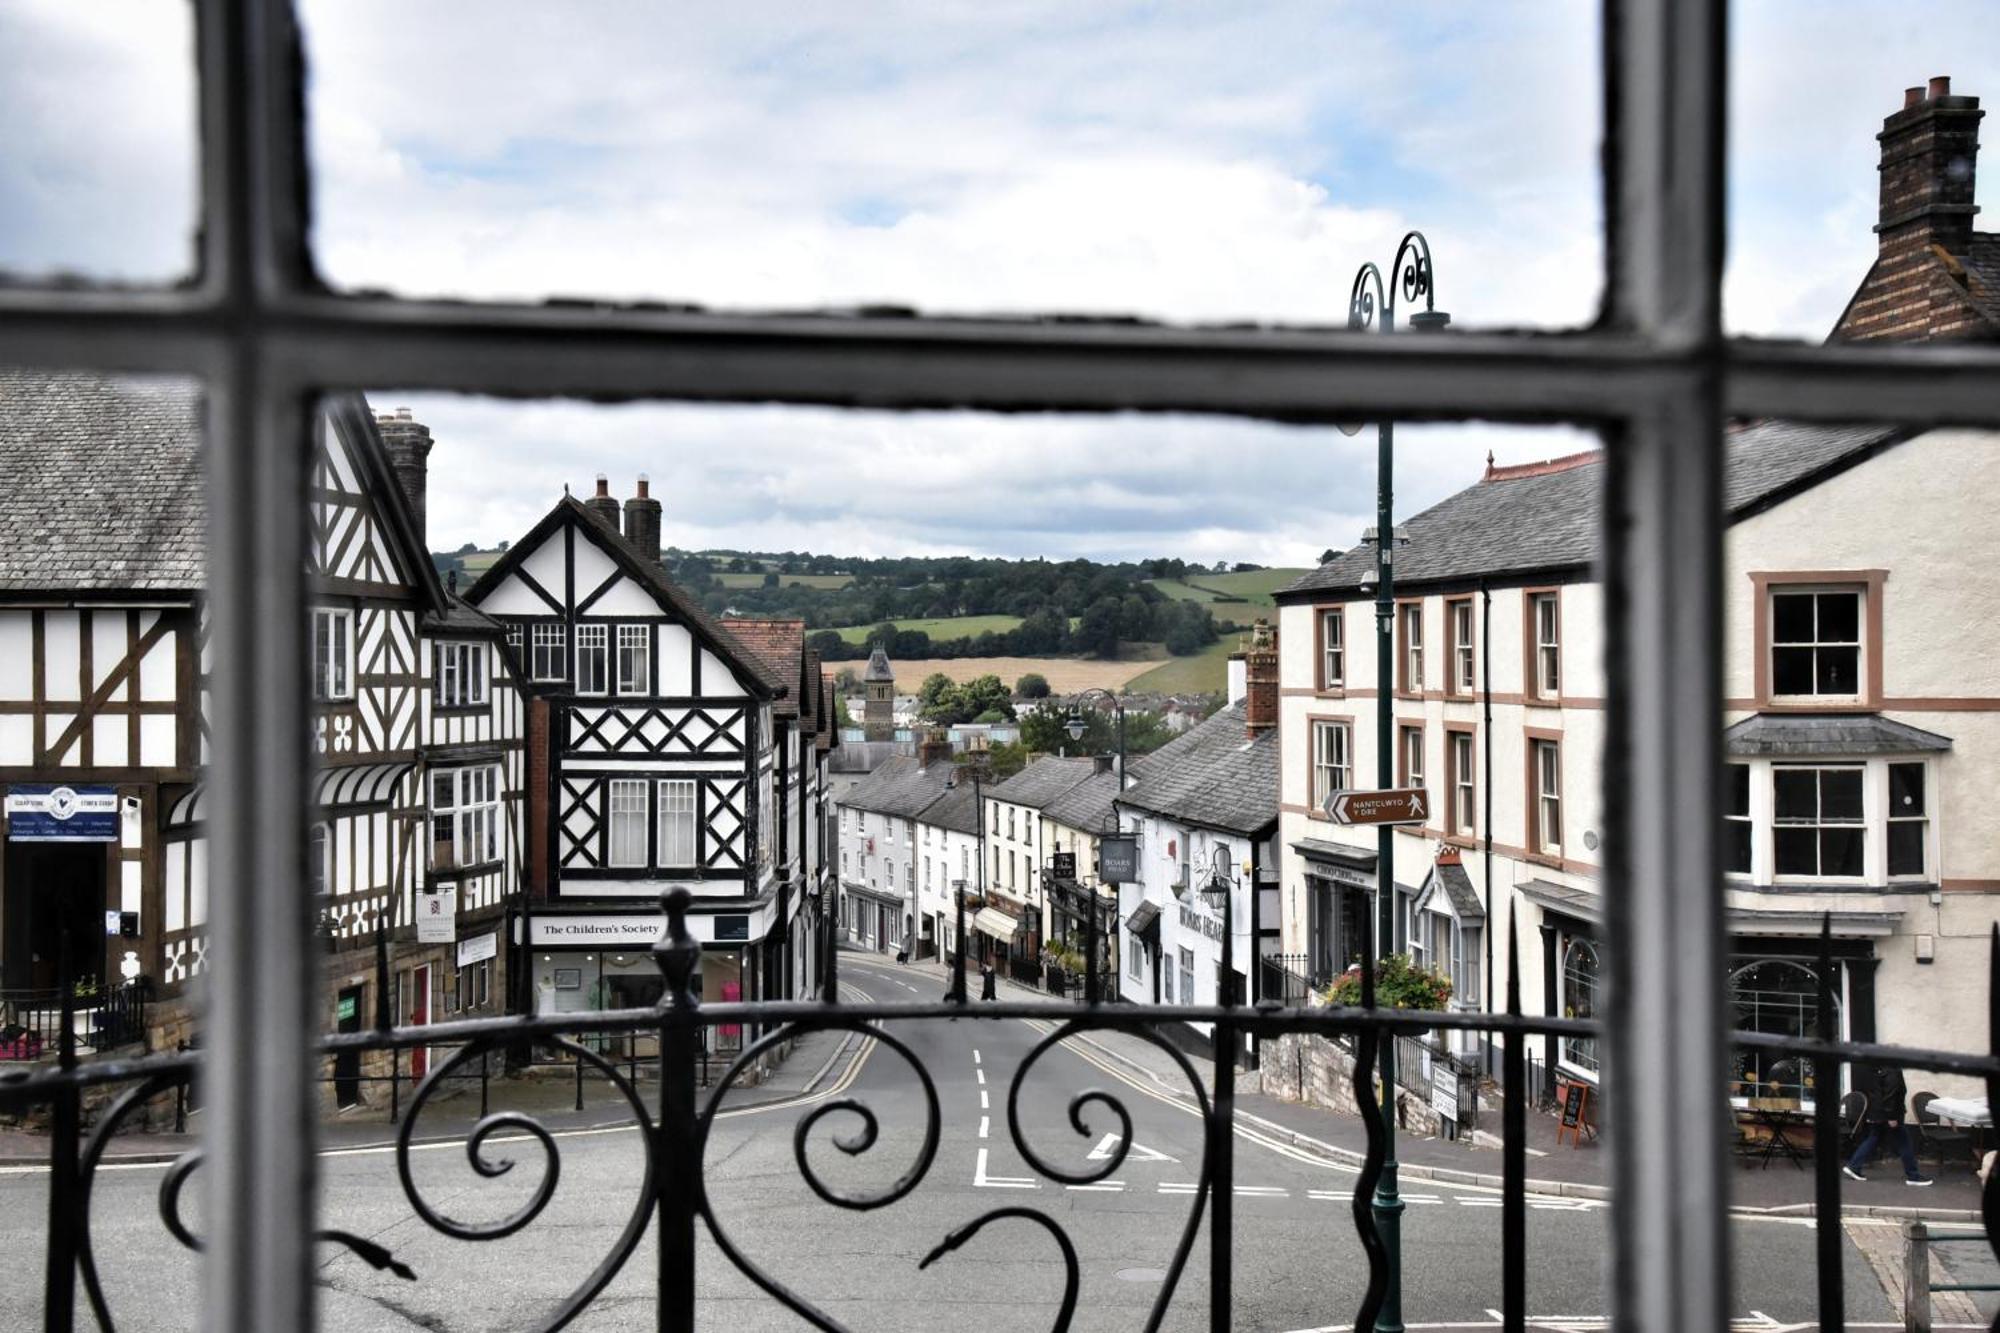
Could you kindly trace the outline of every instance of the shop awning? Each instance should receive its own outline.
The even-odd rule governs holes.
[[[1593,890],[1537,879],[1531,879],[1516,884],[1516,891],[1529,900],[1543,907],[1592,925],[1599,924],[1602,919],[1598,892]]]
[[[1126,928],[1135,936],[1144,939],[1157,940],[1160,908],[1157,903],[1150,901],[1142,901],[1126,919]]]
[[[995,908],[987,907],[979,910],[973,918],[974,929],[996,940],[1011,941],[1021,926],[1017,919]]]
[[[313,808],[327,810],[386,803],[394,800],[398,783],[415,767],[410,761],[322,768],[312,776]],[[191,787],[170,805],[166,823],[169,828],[202,823],[206,817],[206,783]]]

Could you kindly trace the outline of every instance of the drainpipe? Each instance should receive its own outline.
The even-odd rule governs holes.
[[[1261,842],[1253,837],[1250,843],[1250,910],[1251,932],[1246,966],[1249,974],[1249,1003],[1254,1007],[1260,998],[1261,962],[1261,894],[1259,878]],[[1253,1072],[1261,1068],[1260,1041],[1253,1035],[1250,1044],[1249,1067]]]
[[[1492,873],[1493,839],[1492,801],[1493,797],[1493,723],[1491,677],[1491,593],[1486,577],[1479,581],[1482,600],[1481,667],[1485,742],[1483,746],[1485,806],[1482,864],[1488,916],[1483,934],[1484,956],[1483,971],[1485,1012],[1493,1013],[1493,937],[1499,918],[1495,901]],[[1488,1076],[1492,1073],[1492,1037],[1488,1034],[1482,1039]]]

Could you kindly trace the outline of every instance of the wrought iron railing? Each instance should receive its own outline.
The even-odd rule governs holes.
[[[919,1187],[937,1155],[944,1112],[931,1073],[889,1023],[1055,1021],[1014,1072],[1007,1093],[1007,1133],[1029,1168],[1057,1183],[1086,1186],[1111,1176],[1126,1159],[1133,1120],[1121,1098],[1103,1090],[1080,1091],[1068,1104],[1070,1123],[1086,1136],[1086,1113],[1106,1111],[1124,1130],[1110,1156],[1070,1170],[1030,1142],[1020,1115],[1022,1083],[1045,1053],[1081,1033],[1111,1029],[1149,1042],[1180,1070],[1204,1123],[1204,1145],[1191,1205],[1144,1328],[1158,1328],[1186,1271],[1204,1218],[1208,1223],[1209,1324],[1219,1330],[1233,1326],[1234,1077],[1224,1064],[1205,1086],[1189,1058],[1157,1031],[1163,1023],[1213,1023],[1219,1047],[1242,1033],[1265,1039],[1298,1032],[1351,1039],[1358,1058],[1352,1080],[1369,1146],[1353,1196],[1353,1221],[1369,1265],[1357,1327],[1373,1327],[1389,1281],[1388,1258],[1369,1207],[1384,1167],[1386,1140],[1381,1108],[1369,1094],[1382,1038],[1405,1039],[1421,1029],[1483,1031],[1502,1045],[1502,1326],[1525,1327],[1527,1040],[1531,1035],[1595,1033],[1595,1022],[1521,1015],[1514,941],[1509,940],[1506,1013],[1412,1012],[1361,1007],[1161,1006],[968,1001],[961,973],[943,1003],[837,1003],[838,957],[829,934],[822,939],[822,999],[703,1004],[692,987],[700,949],[685,925],[690,896],[679,888],[664,896],[664,932],[652,952],[667,989],[654,1008],[534,1017],[489,1018],[321,1037],[321,1054],[451,1047],[428,1071],[397,1129],[396,1162],[404,1197],[426,1227],[462,1241],[498,1240],[533,1226],[554,1194],[562,1155],[555,1136],[533,1116],[511,1109],[483,1115],[464,1132],[475,1172],[490,1178],[508,1169],[487,1148],[502,1131],[525,1134],[540,1146],[543,1172],[526,1202],[500,1221],[473,1225],[456,1219],[423,1193],[411,1171],[412,1140],[432,1100],[464,1070],[510,1044],[534,1042],[562,1052],[612,1088],[644,1144],[639,1196],[610,1250],[554,1308],[535,1314],[537,1328],[562,1328],[590,1305],[626,1264],[651,1226],[659,1227],[658,1327],[694,1328],[697,1221],[729,1262],[775,1300],[820,1329],[839,1329],[839,1321],[749,1257],[712,1208],[702,1170],[707,1142],[725,1094],[768,1050],[803,1033],[827,1029],[863,1035],[895,1052],[923,1089],[923,1133],[914,1162],[888,1187],[860,1193],[828,1182],[810,1160],[809,1131],[836,1112],[859,1117],[861,1130],[835,1144],[853,1156],[875,1147],[879,1125],[873,1109],[853,1096],[824,1101],[805,1113],[794,1133],[794,1155],[804,1183],[828,1205],[861,1213],[892,1206]],[[78,1286],[101,1329],[117,1328],[92,1247],[89,1200],[109,1143],[139,1108],[187,1086],[198,1073],[200,1052],[189,1050],[80,1064],[73,1034],[61,1041],[58,1065],[0,1076],[0,1108],[52,1107],[45,1328],[70,1329]],[[1875,1062],[1975,1075],[2000,1092],[2000,1057],[1835,1041],[1830,946],[1822,936],[1818,1031],[1807,1037],[1736,1033],[1739,1048],[1788,1054],[1833,1070],[1848,1062]],[[1055,1328],[1068,1328],[1081,1296],[1078,1253],[1057,1217],[1033,1207],[988,1209],[941,1236],[923,1265],[937,1261],[995,1222],[1023,1220],[1045,1231],[1064,1262],[1064,1286]],[[1838,1216],[1841,1136],[1836,1097],[1817,1101],[1813,1155],[1818,1216]],[[158,1203],[164,1229],[191,1252],[201,1248],[181,1208],[185,1186],[204,1158],[195,1148],[167,1167]],[[1818,1227],[1818,1292],[1823,1326],[1838,1326],[1844,1318],[1840,1227]],[[705,1098],[697,1098],[707,1027],[758,1024],[764,1034],[737,1053]],[[387,1246],[343,1230],[319,1229],[316,1240],[343,1247],[370,1265],[416,1281],[418,1275]],[[655,1044],[656,1085],[650,1105],[635,1066],[599,1053],[607,1038],[628,1053],[641,1039]],[[120,1090],[85,1138],[79,1125],[83,1099],[108,1088]],[[1989,1235],[2000,1234],[2000,1172],[1981,1199]],[[2000,929],[1995,929],[1988,976],[2000,975]],[[2000,989],[1988,1007],[2000,1033]],[[144,1324],[144,1314],[124,1311],[126,1325]]]

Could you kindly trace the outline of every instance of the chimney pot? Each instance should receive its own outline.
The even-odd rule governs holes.
[[[1925,86],[1906,89],[1904,107],[1887,117],[1879,134],[1879,208],[1876,228],[1880,256],[1900,261],[1936,245],[1949,255],[1964,255],[1971,245],[1979,122],[1983,114],[1975,97],[1951,95],[1949,76],[1936,76]]]
[[[649,479],[647,473],[640,473],[637,479],[637,496],[642,499],[649,498]]]
[[[650,562],[659,563],[661,556],[661,521],[662,507],[659,501],[650,497],[647,477],[642,472],[638,479],[636,494],[624,502],[624,535]]]
[[[1928,89],[1929,98],[1941,98],[1950,95],[1950,76],[1934,76],[1929,80]]]
[[[1904,110],[1917,108],[1925,99],[1925,89],[1920,86],[1912,86],[1905,90]]]
[[[596,497],[609,497],[608,479],[605,473],[597,473],[595,480],[596,486],[595,493]]]

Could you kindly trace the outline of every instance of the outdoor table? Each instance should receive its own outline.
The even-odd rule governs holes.
[[[1768,1167],[1774,1153],[1781,1153],[1790,1160],[1796,1169],[1802,1169],[1810,1154],[1792,1142],[1787,1130],[1801,1125],[1810,1129],[1814,1122],[1812,1115],[1795,1104],[1780,1108],[1760,1104],[1754,1099],[1743,1109],[1751,1123],[1762,1126],[1767,1131],[1767,1138],[1757,1162],[1760,1168]]]
[[[1987,1098],[1966,1098],[1960,1099],[1939,1097],[1932,1100],[1927,1109],[1942,1121],[1975,1128],[1992,1129],[1993,1122]]]

